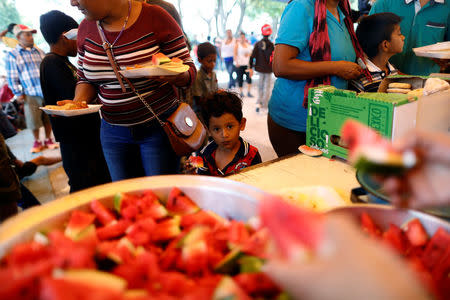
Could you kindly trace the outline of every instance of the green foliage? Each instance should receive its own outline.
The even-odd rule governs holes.
[[[249,8],[247,12],[247,16],[253,19],[257,18],[260,15],[266,13],[271,17],[274,18],[272,19],[281,17],[281,15],[286,5],[287,4],[282,2],[271,0],[249,0],[250,4]]]
[[[6,27],[11,23],[15,23],[17,24],[21,23],[21,19],[15,5],[15,2],[11,0],[0,0],[0,22],[1,26],[0,31],[7,28]]]

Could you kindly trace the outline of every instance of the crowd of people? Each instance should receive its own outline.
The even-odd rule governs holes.
[[[191,95],[190,102],[209,132],[209,140],[197,154],[203,161],[203,167],[188,172],[218,176],[225,176],[262,161],[258,149],[239,137],[247,122],[242,112],[242,97],[250,97],[253,71],[258,73],[258,108],[268,106],[267,124],[271,143],[278,156],[296,153],[306,140],[307,98],[309,88],[322,84],[360,91],[375,91],[384,77],[398,73],[425,75],[448,68],[448,61],[434,61],[414,56],[412,48],[448,40],[450,36],[450,6],[443,0],[377,0],[367,16],[361,18],[355,33],[348,0],[291,0],[285,8],[275,42],[271,42],[272,28],[266,24],[261,27],[262,40],[258,41],[240,32],[236,38],[229,29],[219,47],[208,42],[197,45],[196,52],[199,65],[198,71],[190,54],[191,47],[175,8],[165,1],[105,0],[90,1],[70,0],[71,4],[86,16],[80,25],[72,18],[59,11],[51,11],[40,16],[40,29],[51,50],[46,54],[34,45],[33,35],[37,31],[17,23],[10,28],[17,41],[6,58],[8,84],[18,102],[23,103],[27,128],[32,130],[34,138],[32,152],[37,153],[43,149],[60,147],[64,169],[68,175],[71,192],[108,182],[137,177],[179,173],[182,165],[159,121],[165,120],[178,109],[180,95]],[[348,271],[359,277],[380,278],[388,273],[405,281],[393,288],[387,276],[384,280],[361,280],[358,291],[375,290],[374,299],[426,299],[420,287],[407,290],[410,274],[406,271],[399,271],[397,258],[383,248],[369,248],[360,255],[342,247],[346,236],[357,244],[363,239],[346,220],[330,219],[330,224],[340,223],[330,235],[341,252],[354,253],[346,258],[362,261],[357,270],[347,265],[344,258],[339,263],[310,265],[308,275],[303,277],[300,263],[298,268],[271,261],[266,268],[271,276],[290,292],[294,298],[317,299],[352,299],[354,290],[344,289],[330,277],[329,288],[322,291],[322,284],[298,285],[296,279],[321,274]],[[400,202],[405,180],[411,180],[410,205],[417,207],[430,205],[430,194],[441,204],[450,202],[449,189],[437,191],[429,167],[438,164],[447,170],[444,180],[448,179],[450,144],[448,137],[417,133],[397,147],[433,147],[421,168],[405,178],[385,178],[386,191],[391,194],[395,203]],[[19,182],[20,170],[54,162],[43,159],[28,163],[21,162],[9,151],[1,134],[0,139],[0,205],[1,219],[14,214],[26,193]],[[189,70],[175,76],[154,76],[127,80],[119,75],[119,68],[147,63],[158,52],[183,61]],[[38,107],[67,99],[102,104],[100,113],[68,118],[46,115]],[[238,93],[219,89],[215,69],[218,56],[224,61],[229,77],[228,89],[237,88]],[[363,262],[375,257],[387,262],[382,274],[366,271]],[[72,40],[64,34],[73,29],[78,29],[77,40]],[[67,57],[78,55],[78,66],[72,65]],[[38,139],[41,126],[45,128],[45,140]],[[278,77],[272,91],[272,72]],[[248,88],[244,93],[244,77]],[[52,139],[52,127],[57,143]]]

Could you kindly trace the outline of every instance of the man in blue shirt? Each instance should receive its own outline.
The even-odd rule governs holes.
[[[14,26],[13,31],[19,43],[16,47],[7,54],[5,60],[8,82],[9,86],[19,102],[24,102],[24,109],[27,128],[32,130],[35,140],[31,152],[34,153],[41,152],[45,147],[52,149],[59,147],[53,141],[51,137],[51,125],[48,116],[39,109],[43,104],[43,98],[40,81],[39,67],[44,55],[43,51],[34,46],[33,34],[37,31],[24,25],[19,24]],[[44,144],[40,141],[39,134],[39,129],[44,125],[46,138]]]
[[[400,25],[402,34],[405,36],[405,45],[402,53],[396,55],[389,61],[399,70],[404,73],[414,75],[427,75],[441,71],[437,63],[428,58],[421,57],[417,57],[412,49],[450,40],[450,0],[377,0],[371,9],[370,14],[385,12],[390,12],[396,14],[402,18]]]

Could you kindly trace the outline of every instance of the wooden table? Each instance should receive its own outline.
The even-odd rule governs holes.
[[[323,157],[311,157],[299,154],[278,159],[248,168],[237,174],[227,177],[229,179],[249,184],[269,192],[275,192],[281,189],[285,188],[309,186],[331,186],[346,200],[350,199],[352,189],[360,186],[356,179],[355,168],[340,160],[333,160]]]

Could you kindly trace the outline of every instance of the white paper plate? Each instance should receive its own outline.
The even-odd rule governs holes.
[[[413,48],[413,50],[417,56],[433,58],[444,59],[450,59],[450,41],[446,41],[448,42],[443,42],[418,48]]]
[[[102,105],[88,105],[88,108],[83,109],[69,110],[60,110],[48,109],[44,107],[40,107],[41,111],[42,110],[47,114],[52,115],[56,115],[60,116],[69,117],[84,115],[88,114],[97,113],[100,109]]]
[[[189,65],[182,65],[182,67],[178,67],[174,68],[161,66],[156,66],[150,65],[152,66],[147,66],[140,68],[128,70],[122,70],[120,71],[125,77],[130,78],[139,78],[153,76],[172,76],[180,74],[185,72],[189,69]]]

